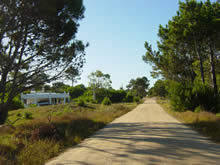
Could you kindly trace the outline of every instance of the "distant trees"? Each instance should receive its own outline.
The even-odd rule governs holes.
[[[93,72],[88,76],[89,82],[89,86],[92,90],[93,94],[93,99],[96,100],[96,94],[98,90],[102,88],[107,89],[111,88],[111,84],[112,82],[110,78],[110,75],[109,74],[105,74],[103,73],[99,70],[98,70],[94,72]]]
[[[179,9],[176,14],[168,23],[165,27],[160,25],[158,35],[160,39],[158,43],[158,50],[154,51],[148,42],[145,43],[146,53],[143,57],[144,61],[153,65],[153,69],[152,76],[155,77],[161,76],[169,81],[168,86],[171,90],[169,92],[170,98],[178,98],[172,96],[175,92],[175,96],[182,95],[179,99],[181,100],[183,106],[177,108],[188,109],[194,109],[202,103],[198,100],[203,100],[202,97],[205,97],[205,94],[210,97],[210,92],[212,92],[212,98],[215,102],[210,102],[210,105],[205,107],[212,111],[217,111],[218,91],[219,82],[217,81],[220,77],[219,59],[220,45],[220,5],[219,1],[211,3],[210,0],[198,2],[194,0],[186,0],[186,2],[179,2]],[[197,98],[201,95],[201,99]],[[201,91],[197,90],[201,88]]]
[[[145,96],[146,96],[147,92],[147,90],[150,84],[149,83],[149,79],[148,81],[147,77],[143,77],[141,78],[131,79],[128,85],[126,86],[129,91],[131,91],[131,92],[134,96],[138,96],[142,98]]]
[[[148,91],[148,95],[151,96],[157,96],[164,97],[168,96],[167,85],[168,87],[167,81],[161,80],[157,80],[152,88]]]
[[[7,117],[8,112],[8,108],[15,96],[22,92],[51,81],[56,80],[63,76],[66,70],[71,66],[77,69],[77,70],[83,66],[86,45],[75,39],[80,20],[84,17],[84,8],[82,0],[32,0],[1,0],[0,3],[0,124],[4,123]]]
[[[65,72],[65,77],[66,79],[71,80],[72,84],[72,88],[73,86],[73,84],[77,82],[79,79],[80,81],[80,73],[81,75],[79,68],[76,68],[72,66],[70,66]]]

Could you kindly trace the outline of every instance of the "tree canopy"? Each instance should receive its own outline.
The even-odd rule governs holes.
[[[103,73],[99,70],[98,70],[94,72],[93,72],[88,76],[89,82],[89,88],[90,86],[93,91],[93,99],[96,100],[96,93],[98,89],[103,88],[107,89],[111,88],[111,84],[112,82],[110,78],[111,76],[109,74],[105,74]]]
[[[160,39],[157,44],[159,50],[152,50],[151,45],[147,42],[145,43],[146,53],[143,57],[143,60],[147,63],[152,64],[153,68],[152,76],[155,77],[161,76],[166,79],[182,85],[181,89],[188,90],[192,94],[192,90],[196,88],[196,86],[206,86],[212,88],[214,99],[217,100],[219,83],[218,80],[220,75],[219,60],[220,42],[219,38],[220,32],[220,5],[219,1],[213,3],[208,0],[206,2],[193,0],[187,0],[184,2],[179,2],[179,9],[176,14],[165,26],[160,25],[158,35]],[[182,97],[184,101],[187,98]],[[175,85],[173,86],[180,87],[179,85]]]
[[[141,78],[131,79],[128,85],[127,86],[128,90],[129,90],[134,94],[132,95],[138,96],[142,98],[142,97],[146,96],[147,92],[146,90],[147,90],[150,84],[149,83],[149,79],[148,81],[147,77],[143,77]]]
[[[84,8],[82,0],[2,0],[0,2],[0,124],[4,122],[7,116],[7,108],[15,96],[38,85],[58,79],[64,76],[65,70],[71,66],[77,69],[81,68],[84,63],[85,47],[88,45],[84,45],[82,41],[76,39],[76,34],[79,26],[79,22],[84,16]]]

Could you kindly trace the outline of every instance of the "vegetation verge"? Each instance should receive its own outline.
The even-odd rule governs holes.
[[[170,100],[158,98],[157,101],[157,103],[161,105],[165,111],[176,118],[180,121],[186,124],[198,132],[202,135],[203,135],[210,138],[211,139],[216,142],[220,142],[220,118],[218,114],[217,115],[213,113],[209,112],[202,111],[198,112],[187,111],[181,112],[173,111],[169,101]]]
[[[108,106],[97,104],[84,104],[81,106],[76,103],[69,103],[71,104],[40,107],[34,107],[22,110],[11,111],[6,125],[0,127],[0,165],[13,165],[17,164],[34,165],[39,165],[43,164],[52,157],[57,155],[65,149],[79,143],[84,139],[92,135],[96,131],[104,127],[109,122],[133,109],[138,104],[134,103],[127,103],[113,104]]]

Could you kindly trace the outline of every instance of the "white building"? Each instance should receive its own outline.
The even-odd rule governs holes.
[[[52,105],[56,104],[65,103],[70,101],[70,98],[69,93],[40,93],[32,92],[29,94],[21,94],[21,99],[26,107],[27,107],[32,104],[36,104],[38,106],[48,105]]]

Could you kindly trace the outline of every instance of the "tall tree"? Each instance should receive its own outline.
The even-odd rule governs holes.
[[[1,0],[0,3],[0,124],[4,123],[7,117],[8,111],[8,107],[15,96],[22,92],[44,83],[58,79],[64,75],[65,70],[71,66],[78,68],[82,67],[84,60],[85,51],[84,50],[86,46],[81,42],[83,41],[76,40],[76,35],[79,24],[78,22],[83,18],[84,8],[82,0],[5,0]],[[38,77],[43,74],[47,74],[43,79],[39,79]]]
[[[111,88],[111,84],[112,82],[110,78],[110,75],[109,74],[105,74],[103,73],[99,70],[95,71],[97,72],[93,72],[88,76],[89,80],[89,88],[90,86],[93,92],[93,99],[96,100],[96,93],[98,89],[103,88],[107,89]]]
[[[203,84],[198,87],[209,89],[203,86],[212,86],[214,90],[214,98],[216,98],[218,94],[218,87],[217,78],[219,71],[219,61],[220,41],[219,37],[220,31],[220,1],[211,3],[210,0],[197,2],[196,0],[187,0],[184,2],[179,2],[179,9],[176,14],[168,23],[165,27],[160,26],[158,35],[160,39],[158,42],[158,50],[156,51],[152,50],[151,45],[147,42],[145,43],[146,53],[143,57],[144,61],[153,65],[153,71],[152,76],[156,76],[161,75],[163,78],[177,82],[182,89],[187,89],[192,95],[192,89],[201,83]]]
[[[142,98],[142,97],[146,96],[147,92],[146,90],[147,90],[150,84],[149,83],[149,79],[148,81],[147,77],[143,77],[141,78],[131,79],[128,85],[127,86],[128,90],[130,90],[133,94],[134,95],[138,96]]]
[[[72,88],[73,86],[73,84],[77,82],[79,79],[80,81],[80,75],[81,73],[79,69],[77,68],[72,67],[74,66],[70,66],[65,72],[65,77],[69,80],[71,80],[72,84]]]

